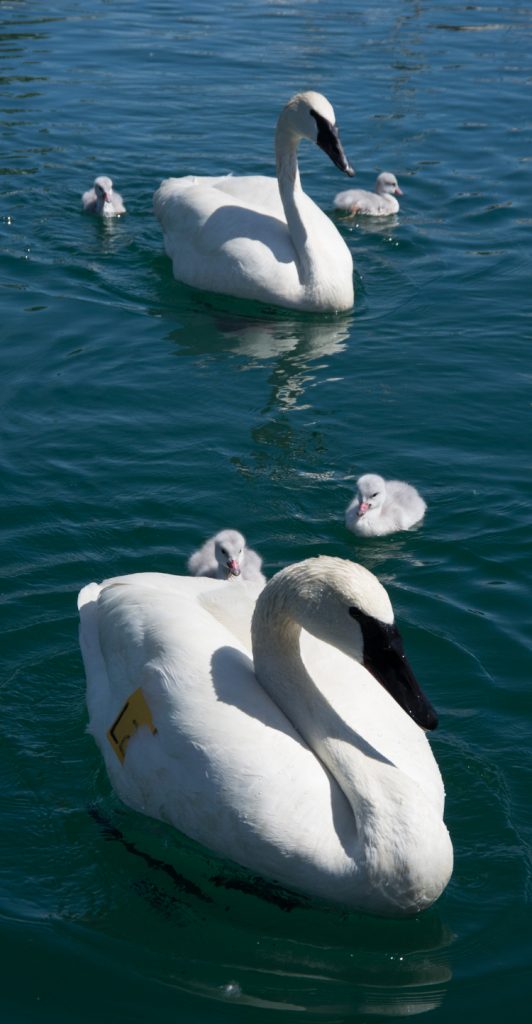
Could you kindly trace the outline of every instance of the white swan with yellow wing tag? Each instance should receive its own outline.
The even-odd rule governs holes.
[[[436,726],[436,714],[420,689],[406,659],[388,595],[376,578],[359,564],[321,556],[285,568],[271,579],[256,599],[245,587],[218,580],[143,573],[88,586],[80,593],[80,639],[86,671],[90,727],[103,755],[112,785],[127,805],[167,822],[219,854],[284,885],[358,909],[386,915],[411,914],[433,904],[445,887],[452,871],[452,846],[443,819],[444,793],[441,777],[425,733]],[[122,759],[107,735],[139,687],[149,713],[131,730]]]

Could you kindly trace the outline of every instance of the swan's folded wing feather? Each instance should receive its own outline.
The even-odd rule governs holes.
[[[235,198],[242,204],[258,211],[270,214],[285,222],[285,215],[279,191],[278,179],[267,176],[228,176],[217,181],[216,188]]]
[[[201,183],[176,190],[173,185],[174,178],[163,182],[154,197],[154,210],[162,228],[166,253],[172,259],[174,276],[189,286],[266,301],[272,299],[272,283],[287,300],[302,289],[294,259],[294,249],[285,220],[256,205],[247,205],[234,194]],[[236,182],[244,179],[229,179]]]
[[[101,748],[114,789],[128,806],[170,822],[192,838],[257,871],[285,880],[281,871],[285,856],[293,878],[294,863],[316,878],[314,886],[323,886],[328,870],[351,871],[346,850],[353,837],[353,817],[342,793],[285,717],[256,681],[250,655],[190,593],[159,592],[142,582],[142,573],[135,583],[117,580],[98,588],[97,599],[81,604],[82,623],[88,610],[94,614],[88,630],[96,624],[101,653],[100,665],[96,664],[89,644],[84,645],[92,731]],[[156,732],[143,724],[131,738],[122,763],[107,739],[107,733],[130,693],[141,687]],[[188,577],[187,584],[201,581]]]
[[[253,582],[240,579],[223,581],[221,587],[209,590],[200,595],[199,600],[201,606],[229,631],[234,638],[243,646],[245,650],[251,653],[251,622],[255,605],[256,599],[262,587]]]

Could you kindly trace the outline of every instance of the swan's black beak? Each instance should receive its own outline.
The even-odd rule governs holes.
[[[355,172],[348,160],[343,149],[336,126],[315,111],[310,111],[316,122],[318,131],[317,138],[317,143],[339,169],[350,177],[354,176]]]
[[[364,666],[423,730],[434,730],[438,723],[437,714],[421,689],[409,664],[404,653],[402,638],[396,626],[383,623],[363,613],[357,608],[350,608],[350,614],[360,623],[364,644]]]

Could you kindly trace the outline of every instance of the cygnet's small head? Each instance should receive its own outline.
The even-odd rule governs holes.
[[[386,488],[385,480],[380,476],[376,474],[365,474],[357,480],[357,495],[358,503],[357,517],[361,518],[371,510],[375,510],[380,508],[385,500]]]
[[[110,202],[113,190],[113,182],[108,176],[98,176],[94,182],[94,188],[98,199],[102,202]]]
[[[308,91],[294,95],[281,113],[278,124],[278,133],[286,132],[298,138],[306,138],[316,143],[329,157],[335,165],[343,172],[352,177],[355,173],[346,156],[340,140],[334,110],[327,98],[321,94],[313,91]]]
[[[386,194],[402,195],[403,193],[399,186],[396,176],[392,173],[388,172],[383,172],[377,177],[376,184],[376,192],[381,195]]]
[[[216,560],[227,579],[240,576],[244,557],[245,539],[242,534],[234,530],[223,530],[218,533],[214,539],[215,554]]]

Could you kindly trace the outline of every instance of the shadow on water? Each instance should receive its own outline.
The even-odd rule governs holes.
[[[315,1020],[343,1020],[347,1015],[392,1016],[419,1015],[440,1006],[452,976],[449,950],[454,937],[436,908],[408,920],[387,920],[354,913],[301,896],[218,858],[169,827],[129,812],[91,807],[90,814],[106,844],[122,888],[106,908],[106,942],[119,945],[114,954],[117,963],[125,955],[141,959],[144,981],[156,983],[217,1003],[277,1012],[277,1019],[296,1010],[308,1012]]]

